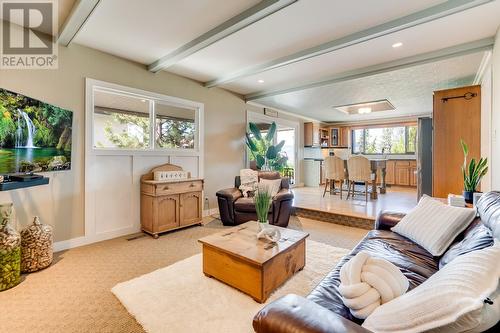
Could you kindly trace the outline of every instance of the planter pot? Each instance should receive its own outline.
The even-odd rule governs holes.
[[[268,221],[264,222],[260,222],[259,220],[259,231],[261,231],[269,227],[270,225]]]
[[[473,202],[473,196],[474,192],[472,191],[463,191],[463,196],[465,200],[466,203],[472,204]]]

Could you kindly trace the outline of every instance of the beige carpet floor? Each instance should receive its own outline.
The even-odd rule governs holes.
[[[23,276],[23,282],[14,288],[0,293],[0,332],[14,333],[19,332],[143,332],[141,328],[109,290],[116,284],[169,265],[200,252],[201,248],[196,240],[224,228],[218,220],[208,219],[203,227],[194,227],[166,234],[155,240],[148,236],[129,240],[130,236],[102,242],[57,253],[53,265],[42,271]],[[290,226],[297,229],[302,229],[310,233],[310,239],[338,247],[351,248],[366,234],[366,230],[352,228],[316,221],[293,217]]]

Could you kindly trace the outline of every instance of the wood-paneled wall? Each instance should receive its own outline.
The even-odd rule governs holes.
[[[461,171],[461,167],[463,163],[463,152],[459,141],[463,139],[469,147],[469,158],[476,158],[480,157],[481,132],[481,89],[479,85],[439,91],[434,92],[433,129],[433,196],[446,198],[449,193],[461,194],[463,190],[463,179]],[[468,93],[476,94],[470,99],[462,98],[449,98],[462,96]]]

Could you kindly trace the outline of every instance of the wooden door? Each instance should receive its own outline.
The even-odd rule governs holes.
[[[188,225],[198,223],[200,223],[202,218],[202,192],[190,192],[188,193],[184,193],[180,195],[180,225]]]
[[[304,145],[305,147],[309,147],[313,145],[313,123],[311,122],[306,122],[308,123],[304,123]]]
[[[319,124],[317,124],[313,123],[312,130],[312,146],[316,147],[320,146],[320,131]]]
[[[411,186],[417,186],[417,168],[416,161],[410,161],[409,173],[410,185]]]
[[[396,184],[399,185],[406,186],[410,185],[409,168],[409,162],[407,161],[397,161],[395,165],[395,170]]]
[[[481,127],[481,94],[480,85],[434,92],[433,131],[433,196],[437,197],[446,198],[449,193],[461,194],[463,190],[463,179],[461,171],[461,167],[463,163],[463,154],[460,142],[461,138],[466,142],[469,148],[469,159],[474,158],[477,160],[480,155]],[[459,97],[469,93],[475,94],[468,99]]]
[[[348,146],[349,128],[347,127],[342,127],[340,128],[340,132],[339,145],[342,146]]]
[[[410,176],[409,174],[410,182],[410,186],[417,186],[417,180],[416,167],[410,167],[409,172],[410,170]]]
[[[179,217],[180,204],[179,200],[180,198],[178,194],[171,195],[161,196],[156,198],[157,202],[157,212],[156,217],[157,221],[156,226],[154,232],[160,232],[168,230],[175,228],[179,226],[180,216]]]

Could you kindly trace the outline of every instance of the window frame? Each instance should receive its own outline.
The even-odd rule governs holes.
[[[204,125],[203,121],[204,109],[204,104],[189,100],[156,93],[97,80],[86,78],[86,140],[88,140],[87,148],[89,152],[95,155],[160,155],[189,156],[200,156],[203,151],[203,133]],[[97,91],[106,92],[134,98],[144,99],[149,102],[149,146],[146,148],[136,148],[96,147],[94,139],[94,93]],[[155,134],[155,122],[156,120],[155,107],[156,102],[181,108],[190,109],[195,111],[195,123],[194,148],[161,148],[156,145]]]
[[[418,126],[415,124],[390,124],[392,125],[376,126],[370,126],[353,128],[351,131],[351,143],[352,141],[351,150],[351,154],[358,154],[371,156],[376,155],[415,155],[416,151],[408,151],[409,143],[408,139],[409,137],[409,128]],[[365,153],[366,143],[366,134],[367,130],[371,129],[380,128],[384,129],[387,128],[395,128],[398,127],[405,127],[405,132],[404,136],[405,140],[405,153]],[[363,151],[356,152],[354,151],[355,133],[356,130],[363,130],[362,138],[363,136]],[[415,142],[415,148],[416,150],[417,139],[416,137]]]

